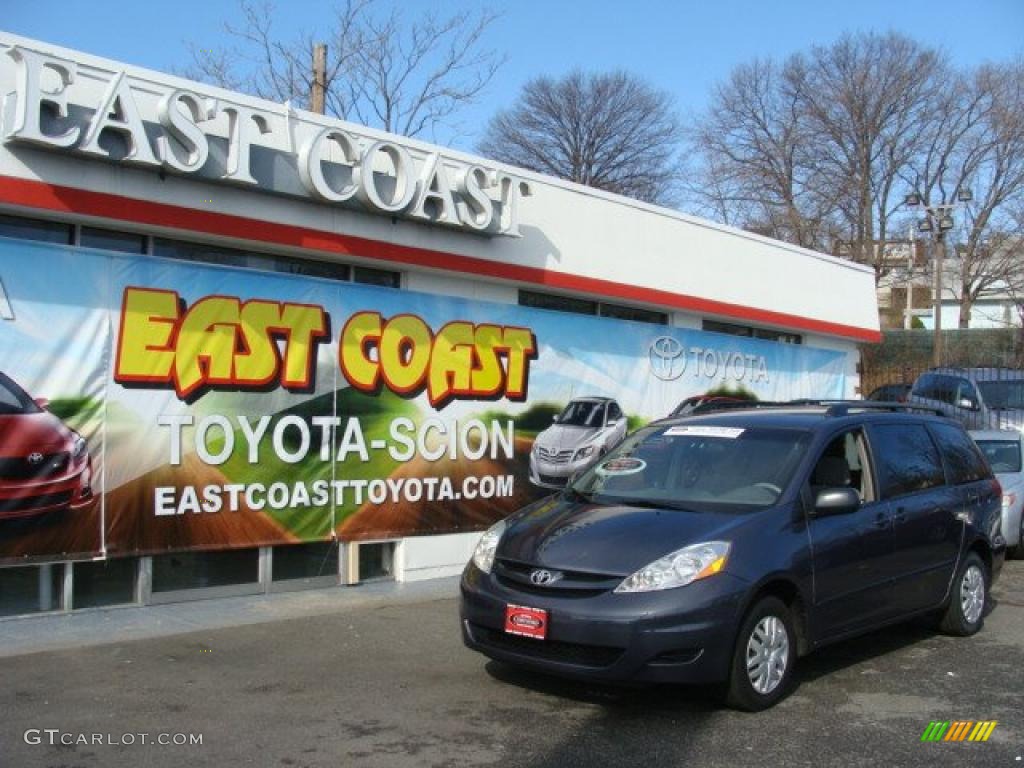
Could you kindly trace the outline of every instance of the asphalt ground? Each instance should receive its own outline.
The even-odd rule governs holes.
[[[540,768],[578,766],[1020,766],[1024,750],[1024,561],[1009,562],[994,591],[995,605],[980,634],[967,640],[942,636],[919,624],[910,624],[833,646],[801,660],[795,693],[772,710],[752,716],[723,708],[708,689],[669,687],[629,689],[566,682],[493,663],[461,646],[453,580],[440,590],[398,593],[379,591],[369,598],[317,604],[313,612],[291,609],[240,625],[115,642],[93,636],[89,646],[24,654],[14,645],[0,661],[0,766],[234,766],[496,766]],[[987,743],[921,742],[922,733],[932,720],[999,721]],[[142,733],[150,743],[165,734],[201,735],[201,745],[142,744]],[[37,630],[45,644],[47,621],[19,625]],[[277,597],[280,606],[309,597]],[[103,743],[60,743],[92,740],[96,733]]]

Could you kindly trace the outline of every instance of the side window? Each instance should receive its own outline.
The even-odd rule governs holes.
[[[863,432],[859,429],[838,435],[826,446],[811,473],[810,482],[812,495],[825,488],[851,487],[858,491],[863,501],[867,502],[875,500],[874,489]]]
[[[958,380],[954,377],[942,375],[936,377],[936,399],[948,404],[955,404],[957,396],[958,386],[957,384]]]
[[[989,477],[990,473],[981,452],[974,442],[962,428],[952,424],[932,424],[929,428],[934,432],[941,449],[942,459],[945,465],[950,484],[958,485],[972,482]]]
[[[619,407],[616,403],[611,403],[609,406],[609,412],[608,416],[609,420],[617,420],[622,417],[622,413]]]
[[[926,427],[922,424],[886,424],[871,426],[870,433],[873,451],[877,464],[882,498],[890,498],[915,492],[945,484],[945,475],[943,465],[938,451]]]
[[[935,376],[931,374],[923,374],[918,380],[913,389],[912,394],[918,396],[931,399],[935,397]]]
[[[955,403],[959,406],[961,400],[969,400],[973,405],[978,405],[978,397],[976,389],[972,383],[968,380],[963,378],[958,378],[958,391],[956,397]]]

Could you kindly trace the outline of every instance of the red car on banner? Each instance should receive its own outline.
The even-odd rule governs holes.
[[[23,517],[65,509],[86,509],[97,503],[92,487],[92,464],[85,439],[69,428],[58,418],[45,409],[46,401],[35,400],[5,374],[0,373],[0,519]]]

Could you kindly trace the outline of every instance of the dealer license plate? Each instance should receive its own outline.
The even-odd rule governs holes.
[[[511,604],[506,606],[505,623],[505,633],[541,640],[546,638],[548,626],[548,610]]]

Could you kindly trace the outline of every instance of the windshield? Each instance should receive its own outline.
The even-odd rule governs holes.
[[[1021,446],[1020,441],[1016,440],[980,440],[976,441],[994,472],[998,473],[1021,472],[1022,468]]]
[[[571,401],[556,419],[556,423],[563,425],[596,428],[603,426],[604,403],[589,401]]]
[[[986,404],[989,408],[998,409],[1024,409],[1024,379],[1019,380],[1013,380],[978,382],[978,387]]]
[[[706,425],[676,425],[640,429],[572,484],[571,491],[603,503],[627,503],[712,511],[748,511],[773,505],[791,481],[807,445],[808,434],[800,430],[722,427]]]
[[[41,410],[24,391],[4,374],[0,374],[0,415],[14,415],[30,413],[37,413]]]

